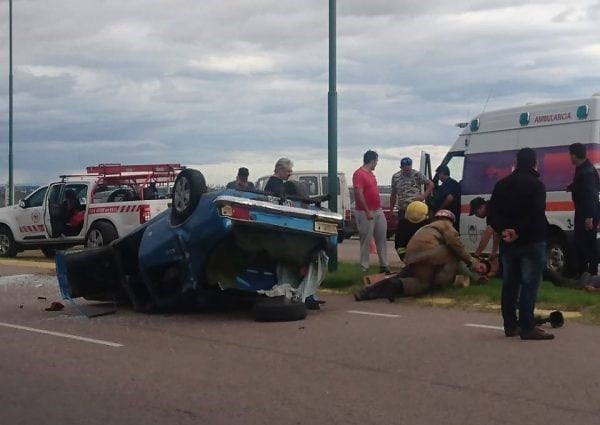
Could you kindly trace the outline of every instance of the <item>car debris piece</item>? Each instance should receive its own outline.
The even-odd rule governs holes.
[[[45,311],[59,311],[63,309],[64,307],[64,305],[62,303],[58,302],[52,302],[50,306],[45,309]]]

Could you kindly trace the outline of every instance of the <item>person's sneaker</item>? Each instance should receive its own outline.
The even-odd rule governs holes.
[[[391,274],[391,272],[389,268],[390,267],[384,267],[380,266],[379,271],[380,273]]]
[[[520,335],[521,331],[520,327],[516,326],[516,327],[509,329],[505,329],[504,332],[506,337],[515,337]]]
[[[523,340],[549,340],[554,339],[554,334],[549,333],[538,327],[533,327],[530,331],[526,332],[520,334],[520,338]]]

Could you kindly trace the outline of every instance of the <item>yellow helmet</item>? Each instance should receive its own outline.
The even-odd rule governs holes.
[[[415,224],[420,223],[426,219],[428,212],[428,206],[424,202],[420,201],[413,201],[408,205],[406,210],[405,217],[408,221]]]

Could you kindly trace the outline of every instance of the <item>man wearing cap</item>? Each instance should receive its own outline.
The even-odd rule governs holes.
[[[483,252],[492,238],[492,249],[489,258],[490,262],[497,260],[497,256],[499,244],[499,235],[494,230],[491,224],[492,223],[491,214],[491,209],[488,201],[481,197],[477,197],[470,201],[470,216],[474,215],[479,218],[486,218],[486,227],[481,237],[480,242],[474,254],[475,258],[480,258]]]
[[[457,181],[450,177],[450,172],[449,167],[445,165],[441,165],[436,170],[437,176],[442,183],[436,190],[436,195],[435,210],[442,210],[446,209],[452,211],[456,218],[454,225],[457,231],[460,231],[459,223],[460,221],[460,206],[461,190],[460,185]]]
[[[284,183],[288,180],[291,175],[293,171],[293,164],[291,160],[287,158],[280,158],[276,163],[274,169],[274,174],[270,177],[265,186],[264,191],[273,193],[277,195],[281,195],[285,192],[285,188]]]
[[[431,194],[434,188],[433,182],[424,176],[421,172],[412,169],[412,159],[408,157],[403,157],[400,163],[400,170],[392,176],[391,185],[390,208],[398,208],[398,226],[396,230],[395,243],[397,244],[400,237],[398,233],[401,228],[401,224],[405,219],[406,210],[409,204],[414,201],[425,201]],[[425,187],[425,191],[423,193],[423,187]]]
[[[363,273],[367,273],[370,265],[370,255],[369,246],[372,239],[375,239],[375,243],[379,260],[380,272],[389,272],[387,253],[387,241],[386,237],[387,229],[387,223],[381,205],[380,195],[376,178],[373,172],[378,163],[378,155],[375,151],[369,150],[363,156],[363,165],[355,171],[352,178],[355,197],[355,217],[360,238],[360,263]]]
[[[237,176],[236,180],[229,182],[226,186],[227,189],[250,190],[254,189],[254,184],[248,181],[249,174],[249,170],[244,167],[239,167]]]

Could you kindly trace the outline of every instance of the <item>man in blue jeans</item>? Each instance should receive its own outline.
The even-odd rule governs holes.
[[[554,339],[553,335],[536,326],[534,312],[539,287],[546,264],[546,236],[548,223],[545,214],[546,190],[536,170],[537,160],[535,151],[530,148],[523,148],[517,152],[517,164],[513,173],[501,180],[495,185],[490,202],[492,210],[492,226],[497,233],[501,235],[500,251],[503,267],[503,283],[501,304],[505,335],[509,337],[519,336],[525,340],[541,340]],[[519,313],[517,318],[517,299]]]

